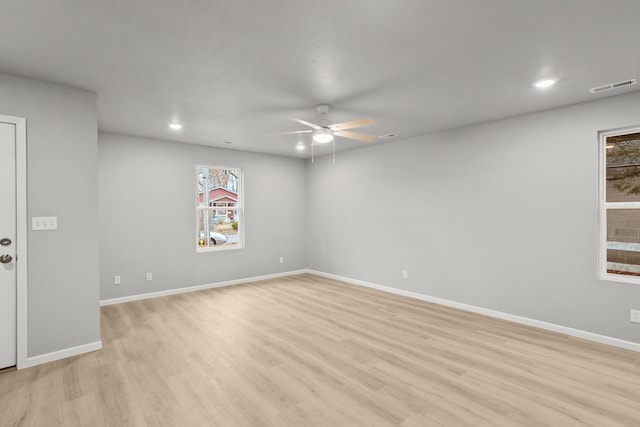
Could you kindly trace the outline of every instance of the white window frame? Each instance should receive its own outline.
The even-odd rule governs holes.
[[[235,166],[210,165],[200,164],[196,164],[194,169],[195,187],[195,198],[196,202],[195,217],[196,253],[203,253],[225,251],[244,249],[245,245],[244,238],[244,182],[244,172],[243,168]],[[199,233],[198,214],[202,211],[219,211],[223,210],[227,211],[230,207],[206,206],[198,206],[199,189],[198,178],[198,168],[236,170],[239,176],[238,195],[238,199],[233,209],[238,212],[237,217],[233,220],[238,222],[238,244],[231,246],[199,246],[197,242],[199,238]]]
[[[607,270],[607,211],[615,209],[640,209],[640,201],[636,202],[606,202],[606,140],[608,137],[636,133],[640,133],[640,126],[634,126],[599,132],[599,237],[598,244],[599,248],[598,265],[598,279],[612,281],[628,283],[640,284],[640,277],[608,273]]]

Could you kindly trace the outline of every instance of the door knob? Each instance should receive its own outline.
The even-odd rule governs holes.
[[[7,238],[2,238],[4,239],[0,239],[0,245],[5,246],[10,245],[11,243],[11,239]]]
[[[6,254],[0,256],[0,263],[5,263],[3,264],[9,263],[12,261],[12,257],[10,255]]]

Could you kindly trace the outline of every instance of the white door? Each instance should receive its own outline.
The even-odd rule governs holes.
[[[16,365],[16,288],[16,267],[15,263],[16,251],[16,187],[15,182],[16,154],[16,125],[0,122],[0,369]]]

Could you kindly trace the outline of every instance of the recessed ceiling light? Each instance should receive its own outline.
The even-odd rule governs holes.
[[[169,126],[172,130],[181,130],[183,127],[183,125],[179,123],[170,123]]]
[[[305,149],[305,145],[301,142],[296,145],[296,149],[299,151],[303,151]]]
[[[545,78],[547,79],[542,79],[534,82],[532,85],[533,86],[540,89],[546,88],[550,87],[554,85],[558,82],[558,78]]]

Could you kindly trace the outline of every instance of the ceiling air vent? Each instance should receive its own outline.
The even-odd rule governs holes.
[[[607,91],[619,88],[637,84],[637,80],[635,79],[631,79],[623,81],[622,81],[601,86],[589,89],[591,93],[595,94],[600,92]]]

